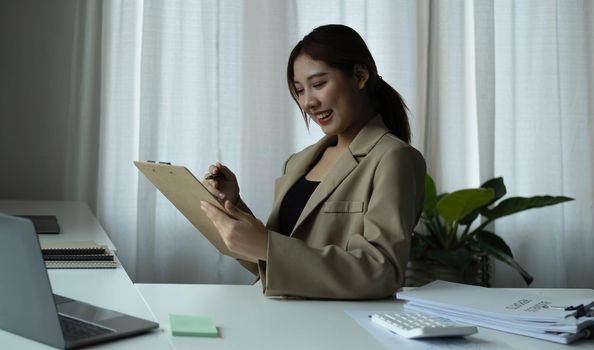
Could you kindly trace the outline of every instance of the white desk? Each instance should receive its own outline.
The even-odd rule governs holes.
[[[384,349],[383,345],[346,314],[344,310],[402,310],[402,303],[391,300],[360,302],[325,301],[270,299],[263,296],[259,286],[138,284],[134,286],[123,268],[113,269],[49,270],[50,280],[55,293],[140,317],[157,321],[162,326],[157,332],[104,344],[97,348],[106,349],[282,349]],[[40,240],[94,240],[112,247],[113,245],[86,205],[76,202],[0,201],[0,212],[19,214],[56,214],[63,232],[58,235],[41,235]],[[401,349],[527,349],[594,349],[594,340],[580,341],[570,347],[531,338],[480,328],[477,335],[454,341],[426,342],[401,339]],[[198,314],[212,317],[220,332],[219,338],[172,337],[169,326],[169,314]],[[50,349],[44,345],[0,330],[0,349]],[[594,298],[594,290],[544,290],[524,289],[529,292]]]
[[[176,349],[329,349],[385,349],[383,345],[353,320],[344,310],[402,310],[402,302],[390,300],[359,302],[270,299],[263,297],[260,286],[137,284],[137,288],[145,298]],[[479,328],[479,334],[460,339],[427,342],[403,339],[398,339],[401,343],[400,349],[513,349],[532,350],[561,349],[568,350],[569,346],[517,335]],[[171,313],[206,315],[212,317],[220,332],[220,338],[171,337],[168,318]],[[541,294],[559,294],[594,298],[594,290],[536,290],[524,289],[523,291]],[[594,340],[582,340],[571,345],[571,349],[594,349]]]
[[[115,269],[52,269],[48,270],[53,292],[62,295],[150,320],[156,320],[124,269],[120,266]],[[113,244],[85,203],[79,202],[33,201],[8,201],[0,200],[0,212],[11,214],[36,215],[56,215],[61,229],[61,234],[49,234],[39,235],[40,241],[44,242],[55,241],[85,241],[90,240],[107,245],[113,250]],[[152,333],[105,344],[98,347],[108,349],[170,349],[170,345],[162,329]],[[54,349],[48,346],[0,330],[0,349]]]
[[[114,252],[116,248],[85,203],[80,202],[68,201],[34,201],[0,200],[0,212],[15,215],[53,215],[57,216],[59,225],[61,229],[61,234],[39,234],[40,242],[44,243],[49,242],[80,241],[94,241],[99,244],[106,245]]]

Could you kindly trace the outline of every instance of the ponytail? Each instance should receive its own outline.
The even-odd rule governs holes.
[[[388,128],[390,132],[405,142],[410,144],[411,140],[411,132],[407,114],[408,108],[400,94],[379,76],[377,78],[376,87],[372,93],[372,99],[374,99],[376,103],[377,112],[382,115],[384,123]]]

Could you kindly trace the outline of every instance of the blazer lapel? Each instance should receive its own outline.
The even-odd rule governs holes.
[[[312,194],[296,223],[291,236],[301,224],[314,210],[323,201],[331,194],[346,177],[358,164],[356,160],[347,149],[340,157],[334,167],[318,186]]]
[[[359,157],[364,157],[371,150],[384,134],[389,132],[379,114],[368,122],[355,138],[349,147],[340,157],[334,167],[326,177],[318,186],[308,201],[293,229],[291,236],[304,221],[342,182],[357,166]],[[278,220],[280,205],[287,192],[296,182],[299,178],[305,175],[319,158],[322,152],[330,145],[336,142],[336,137],[326,136],[311,147],[295,155],[297,157],[285,174],[276,180],[275,187],[275,201],[267,223],[268,228],[274,230],[278,229]]]
[[[311,196],[296,223],[291,236],[295,233],[297,229],[304,221],[322,202],[328,198],[331,194],[342,182],[357,166],[359,162],[357,158],[366,156],[386,133],[389,133],[389,129],[385,125],[381,116],[378,114],[365,125],[350,144],[348,149],[340,157],[334,167],[319,185]],[[325,149],[326,145],[318,150],[318,154]],[[310,164],[304,173],[310,169]]]
[[[286,173],[280,177],[275,182],[275,197],[271,213],[267,222],[267,227],[274,230],[278,229],[278,224],[280,205],[286,194],[289,190],[300,178],[306,174],[328,146],[336,142],[336,138],[326,136],[315,144],[300,153],[296,154],[295,157],[299,157],[291,165],[290,169],[286,169]]]

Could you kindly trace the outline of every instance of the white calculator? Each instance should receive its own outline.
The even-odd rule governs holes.
[[[377,313],[371,315],[371,321],[401,336],[408,338],[452,337],[457,336],[465,336],[477,333],[477,327],[459,323],[440,317],[414,312],[399,312],[395,313]]]

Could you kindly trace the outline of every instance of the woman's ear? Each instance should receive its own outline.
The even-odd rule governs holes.
[[[364,65],[360,64],[355,64],[354,69],[354,76],[356,81],[357,87],[361,90],[365,88],[367,83],[369,79],[369,72],[368,68]]]

